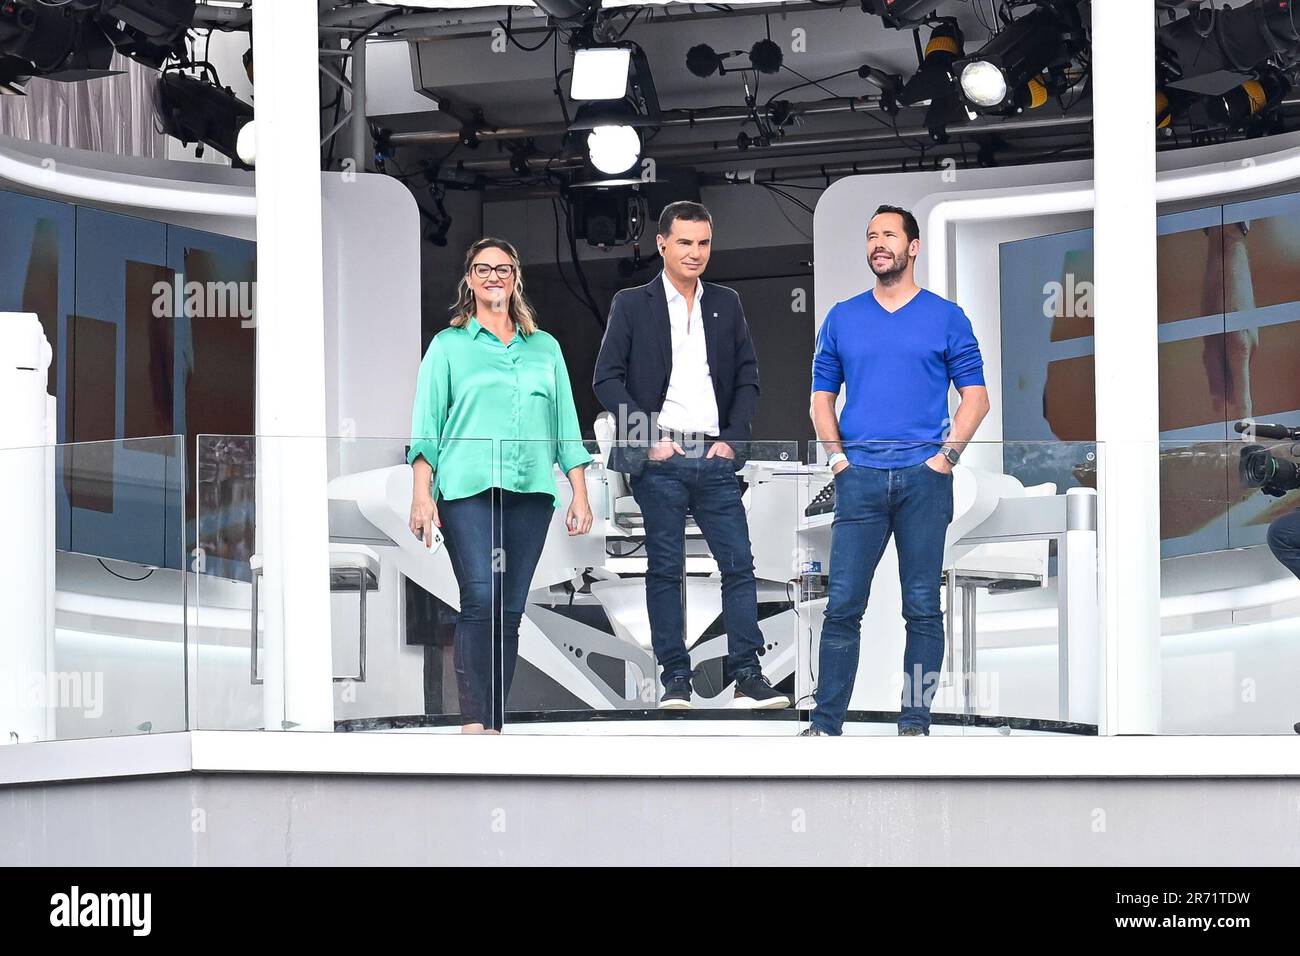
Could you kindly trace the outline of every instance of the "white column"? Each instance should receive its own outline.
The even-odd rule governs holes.
[[[1154,14],[1137,12],[1131,0],[1093,0],[1092,62],[1096,200],[1094,221],[1096,417],[1101,498],[1105,703],[1101,732],[1112,734],[1158,733],[1161,697],[1160,646],[1160,575],[1157,358],[1156,185],[1154,114]]]
[[[252,8],[255,65],[257,241],[257,432],[265,437],[258,446],[258,546],[266,567],[260,592],[265,615],[263,684],[266,727],[332,731],[333,697],[328,576],[328,528],[326,494],[326,410],[319,107],[317,5],[309,0],[254,0]]]
[[[0,744],[48,739],[53,729],[53,701],[49,701],[51,657],[54,534],[52,517],[54,486],[48,417],[47,372],[53,354],[36,315],[28,313],[0,313],[0,406],[5,410],[0,422],[0,527],[4,528],[6,545],[0,549],[0,590],[4,603],[4,637],[0,641]]]

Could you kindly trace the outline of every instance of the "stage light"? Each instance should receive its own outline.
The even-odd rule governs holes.
[[[1253,0],[1240,7],[1190,11],[1188,15],[1161,27],[1157,36],[1160,59],[1173,72],[1166,88],[1210,96],[1221,96],[1241,85],[1243,76],[1271,61],[1292,59],[1300,50],[1300,22],[1296,17],[1292,0]]]
[[[602,126],[594,129],[588,134],[587,143],[588,155],[593,166],[602,173],[613,176],[626,173],[636,167],[640,158],[641,140],[635,129],[629,126]]]
[[[948,127],[967,123],[973,118],[959,96],[954,92],[945,96],[932,99],[926,113],[924,124],[931,139],[938,144],[943,144],[949,141]]]
[[[171,57],[183,55],[186,36],[196,17],[196,0],[0,0],[0,86],[7,86],[10,92],[19,92],[26,79],[37,76],[70,83],[114,74],[109,68],[114,51],[158,69]]]
[[[1156,122],[1157,128],[1165,128],[1171,124],[1173,117],[1172,103],[1167,93],[1161,90],[1157,90],[1156,95]]]
[[[573,224],[574,237],[596,247],[607,247],[625,242],[633,233],[633,205],[636,200],[634,191],[627,187],[612,188],[599,187],[571,191],[566,196]]]
[[[243,166],[238,147],[239,132],[253,120],[253,108],[236,97],[230,90],[178,72],[165,72],[158,77],[154,90],[154,107],[163,132],[179,140],[184,144],[197,143],[210,146],[230,158],[236,165]]]
[[[662,116],[653,79],[646,56],[638,46],[630,44],[630,94],[622,99],[604,99],[581,104],[568,125],[571,134],[588,134],[581,139],[588,161],[598,174],[594,181],[605,184],[641,181],[639,166],[642,144],[639,128],[656,128],[661,124]]]
[[[197,0],[109,0],[101,5],[102,16],[120,21],[156,43],[171,44],[184,37],[185,32],[194,24]]]
[[[638,129],[653,124],[627,100],[589,103],[579,108],[569,126],[570,132],[583,147],[588,162],[595,172],[587,181],[576,185],[607,185],[639,182],[641,178],[640,161],[642,142]]]
[[[1036,77],[1029,80],[1023,88],[1024,94],[1023,106],[1027,109],[1036,109],[1044,105],[1048,100],[1049,95],[1047,86],[1040,78]]]
[[[632,54],[631,47],[590,47],[575,50],[570,91],[570,98],[574,100],[620,100],[626,95]]]
[[[566,22],[573,22],[584,21],[600,7],[600,0],[534,0],[535,6],[553,19]]]
[[[886,25],[895,28],[909,28],[923,21],[925,17],[916,15],[923,13],[926,8],[933,9],[939,0],[862,0],[862,9],[866,12],[880,16]]]
[[[1066,23],[1067,13],[1077,17],[1077,10],[1070,3],[1059,7],[1040,7],[1009,24],[974,55],[952,63],[963,97],[978,110],[985,112],[1003,112],[1020,108],[1036,99],[1036,91],[1026,89],[1027,85],[1047,68],[1060,65],[1069,55],[1067,40],[1081,37],[1081,27],[1076,23]]]
[[[239,160],[249,167],[255,166],[256,160],[256,128],[254,120],[249,120],[238,131],[236,141],[236,152]]]
[[[922,62],[917,72],[903,87],[898,97],[901,104],[913,106],[944,97],[954,89],[954,77],[951,69],[953,62],[964,55],[964,38],[956,19],[946,19],[933,29],[926,46]]]
[[[1208,98],[1205,103],[1206,111],[1212,122],[1231,128],[1239,128],[1280,101],[1290,89],[1290,85],[1282,75],[1270,71],[1262,74],[1257,78],[1248,80],[1221,96]]]
[[[1158,129],[1165,129],[1170,127],[1174,121],[1187,111],[1196,99],[1194,95],[1171,89],[1156,89],[1156,125]]]
[[[1009,89],[1005,74],[992,61],[980,60],[965,64],[960,77],[962,93],[974,106],[988,108],[995,107],[1003,103],[1007,98]]]
[[[89,21],[80,10],[38,5],[35,0],[9,0],[0,4],[0,54],[6,62],[5,73],[11,76],[29,77],[50,75],[62,70],[77,50],[80,40],[96,49],[95,68],[106,69],[112,54],[112,47],[104,38],[101,30],[95,44],[82,39],[83,28]],[[90,62],[78,65],[89,68]]]

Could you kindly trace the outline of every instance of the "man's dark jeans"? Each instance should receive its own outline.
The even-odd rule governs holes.
[[[552,495],[539,493],[518,493],[494,488],[466,498],[439,501],[437,505],[446,548],[459,588],[461,605],[454,638],[454,655],[462,722],[483,724],[487,729],[500,729],[518,654],[519,629],[531,581],[542,551],[554,509]]]
[[[764,643],[757,619],[757,591],[747,522],[733,460],[720,456],[704,457],[708,444],[702,443],[685,456],[676,454],[663,461],[648,461],[640,474],[631,478],[632,493],[643,515],[647,562],[646,591],[652,646],[665,681],[690,676],[692,669],[684,638],[685,624],[681,590],[685,565],[685,531],[687,512],[691,513],[704,536],[721,574],[722,612],[728,640],[727,681],[760,670],[758,652]]]
[[[946,530],[953,516],[952,475],[937,472],[924,462],[906,468],[874,468],[850,465],[835,476],[836,505],[832,528],[829,593],[820,640],[815,709],[811,721],[812,727],[834,736],[841,733],[859,661],[860,627],[875,572],[891,534],[896,540],[906,635],[900,727],[915,726],[928,733],[931,701],[937,685],[944,652],[944,631],[939,594]]]

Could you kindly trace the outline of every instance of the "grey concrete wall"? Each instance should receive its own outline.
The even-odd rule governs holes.
[[[0,789],[0,865],[480,865],[484,864],[735,865],[1300,865],[1300,779],[1114,780],[704,780],[498,779],[284,775],[191,774],[101,782],[19,786]]]

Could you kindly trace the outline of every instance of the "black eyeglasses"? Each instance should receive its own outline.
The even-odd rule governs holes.
[[[500,264],[495,266],[485,263],[476,263],[472,265],[472,272],[478,279],[486,279],[495,272],[496,276],[503,280],[511,278],[515,273],[515,266],[512,264]]]

